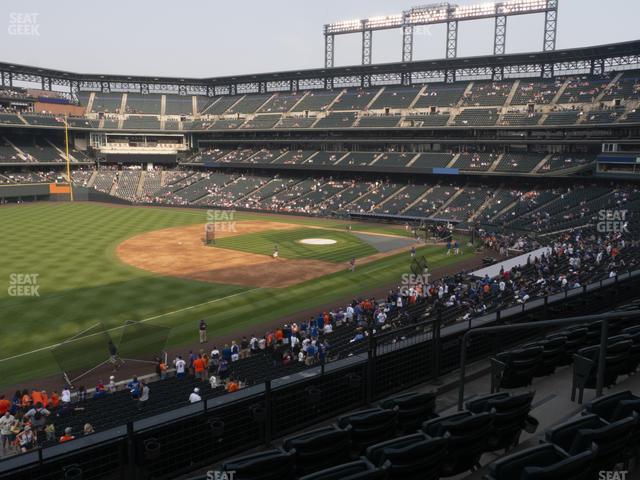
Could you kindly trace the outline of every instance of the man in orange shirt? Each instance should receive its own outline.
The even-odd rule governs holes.
[[[4,415],[11,407],[11,403],[10,401],[6,399],[4,394],[0,395],[0,417],[4,416]]]
[[[52,393],[49,405],[53,408],[57,408],[59,407],[60,399],[58,394],[57,391],[54,390]]]
[[[27,409],[31,406],[32,402],[30,395],[29,395],[27,390],[25,388],[22,393],[21,402],[21,406],[23,409]]]
[[[64,443],[75,439],[75,438],[72,434],[72,429],[71,427],[67,427],[66,429],[65,427],[64,435],[60,437],[59,442],[60,443]]]
[[[202,355],[198,355],[198,358],[194,359],[193,366],[195,373],[196,378],[197,378],[204,382],[205,380],[205,362],[202,357]]]
[[[227,387],[227,392],[231,393],[239,390],[239,385],[236,380],[232,379],[228,382]]]
[[[40,392],[36,390],[32,390],[31,397],[33,405],[37,405],[38,403],[42,404],[43,408],[45,406],[43,400],[42,396]]]

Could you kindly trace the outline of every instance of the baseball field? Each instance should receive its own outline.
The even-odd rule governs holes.
[[[399,283],[403,273],[409,273],[410,260],[409,250],[415,243],[403,226],[357,223],[337,220],[238,212],[215,219],[215,245],[203,244],[204,226],[213,219],[205,210],[112,206],[89,203],[46,203],[0,206],[1,241],[0,292],[0,389],[61,375],[60,368],[50,350],[67,339],[100,323],[115,340],[127,320],[171,328],[167,347],[175,349],[196,344],[198,320],[206,319],[210,338],[254,328],[262,334],[265,326],[283,317]],[[426,257],[432,270],[466,260],[469,256],[447,257],[442,245],[427,246],[417,245],[418,255]],[[91,353],[80,350],[67,352],[77,364],[91,363]],[[356,272],[349,272],[350,259],[355,259]]]

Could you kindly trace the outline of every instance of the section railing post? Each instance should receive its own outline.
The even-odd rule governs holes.
[[[125,478],[130,479],[134,479],[138,478],[136,467],[136,457],[135,438],[133,426],[133,422],[129,422],[126,424],[127,448],[127,472]]]
[[[469,330],[463,335],[461,345],[460,369],[459,376],[458,408],[458,412],[463,410],[464,396],[465,371],[466,367],[466,358],[467,354],[466,350],[468,337],[473,330]]]
[[[596,389],[596,398],[602,396],[603,391],[605,374],[606,368],[606,354],[608,338],[608,326],[609,320],[603,318],[601,325],[601,331],[600,346],[598,364],[597,378]]]
[[[272,399],[271,380],[265,380],[265,401],[264,436],[264,442],[266,446],[270,446],[272,438]]]

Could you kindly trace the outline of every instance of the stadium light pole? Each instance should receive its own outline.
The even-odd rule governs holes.
[[[508,0],[501,2],[494,2],[461,6],[445,2],[415,7],[396,15],[336,22],[324,25],[325,45],[325,68],[334,67],[335,35],[362,33],[362,65],[371,64],[372,36],[374,30],[402,29],[402,62],[413,61],[413,47],[414,27],[436,24],[446,24],[447,30],[445,58],[456,58],[458,38],[459,22],[484,19],[495,19],[493,51],[495,55],[505,54],[507,17],[512,16],[545,13],[545,21],[543,51],[555,50],[556,42],[558,0]]]

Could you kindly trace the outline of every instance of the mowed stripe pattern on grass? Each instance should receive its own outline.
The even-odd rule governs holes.
[[[335,263],[348,262],[352,257],[360,258],[375,254],[377,250],[351,233],[311,228],[301,228],[283,231],[268,231],[249,234],[231,236],[217,239],[215,243],[215,247],[238,250],[257,254],[272,255],[277,244],[280,257],[294,259],[311,259]],[[335,240],[336,244],[324,245],[313,245],[300,243],[301,239],[318,238]]]

